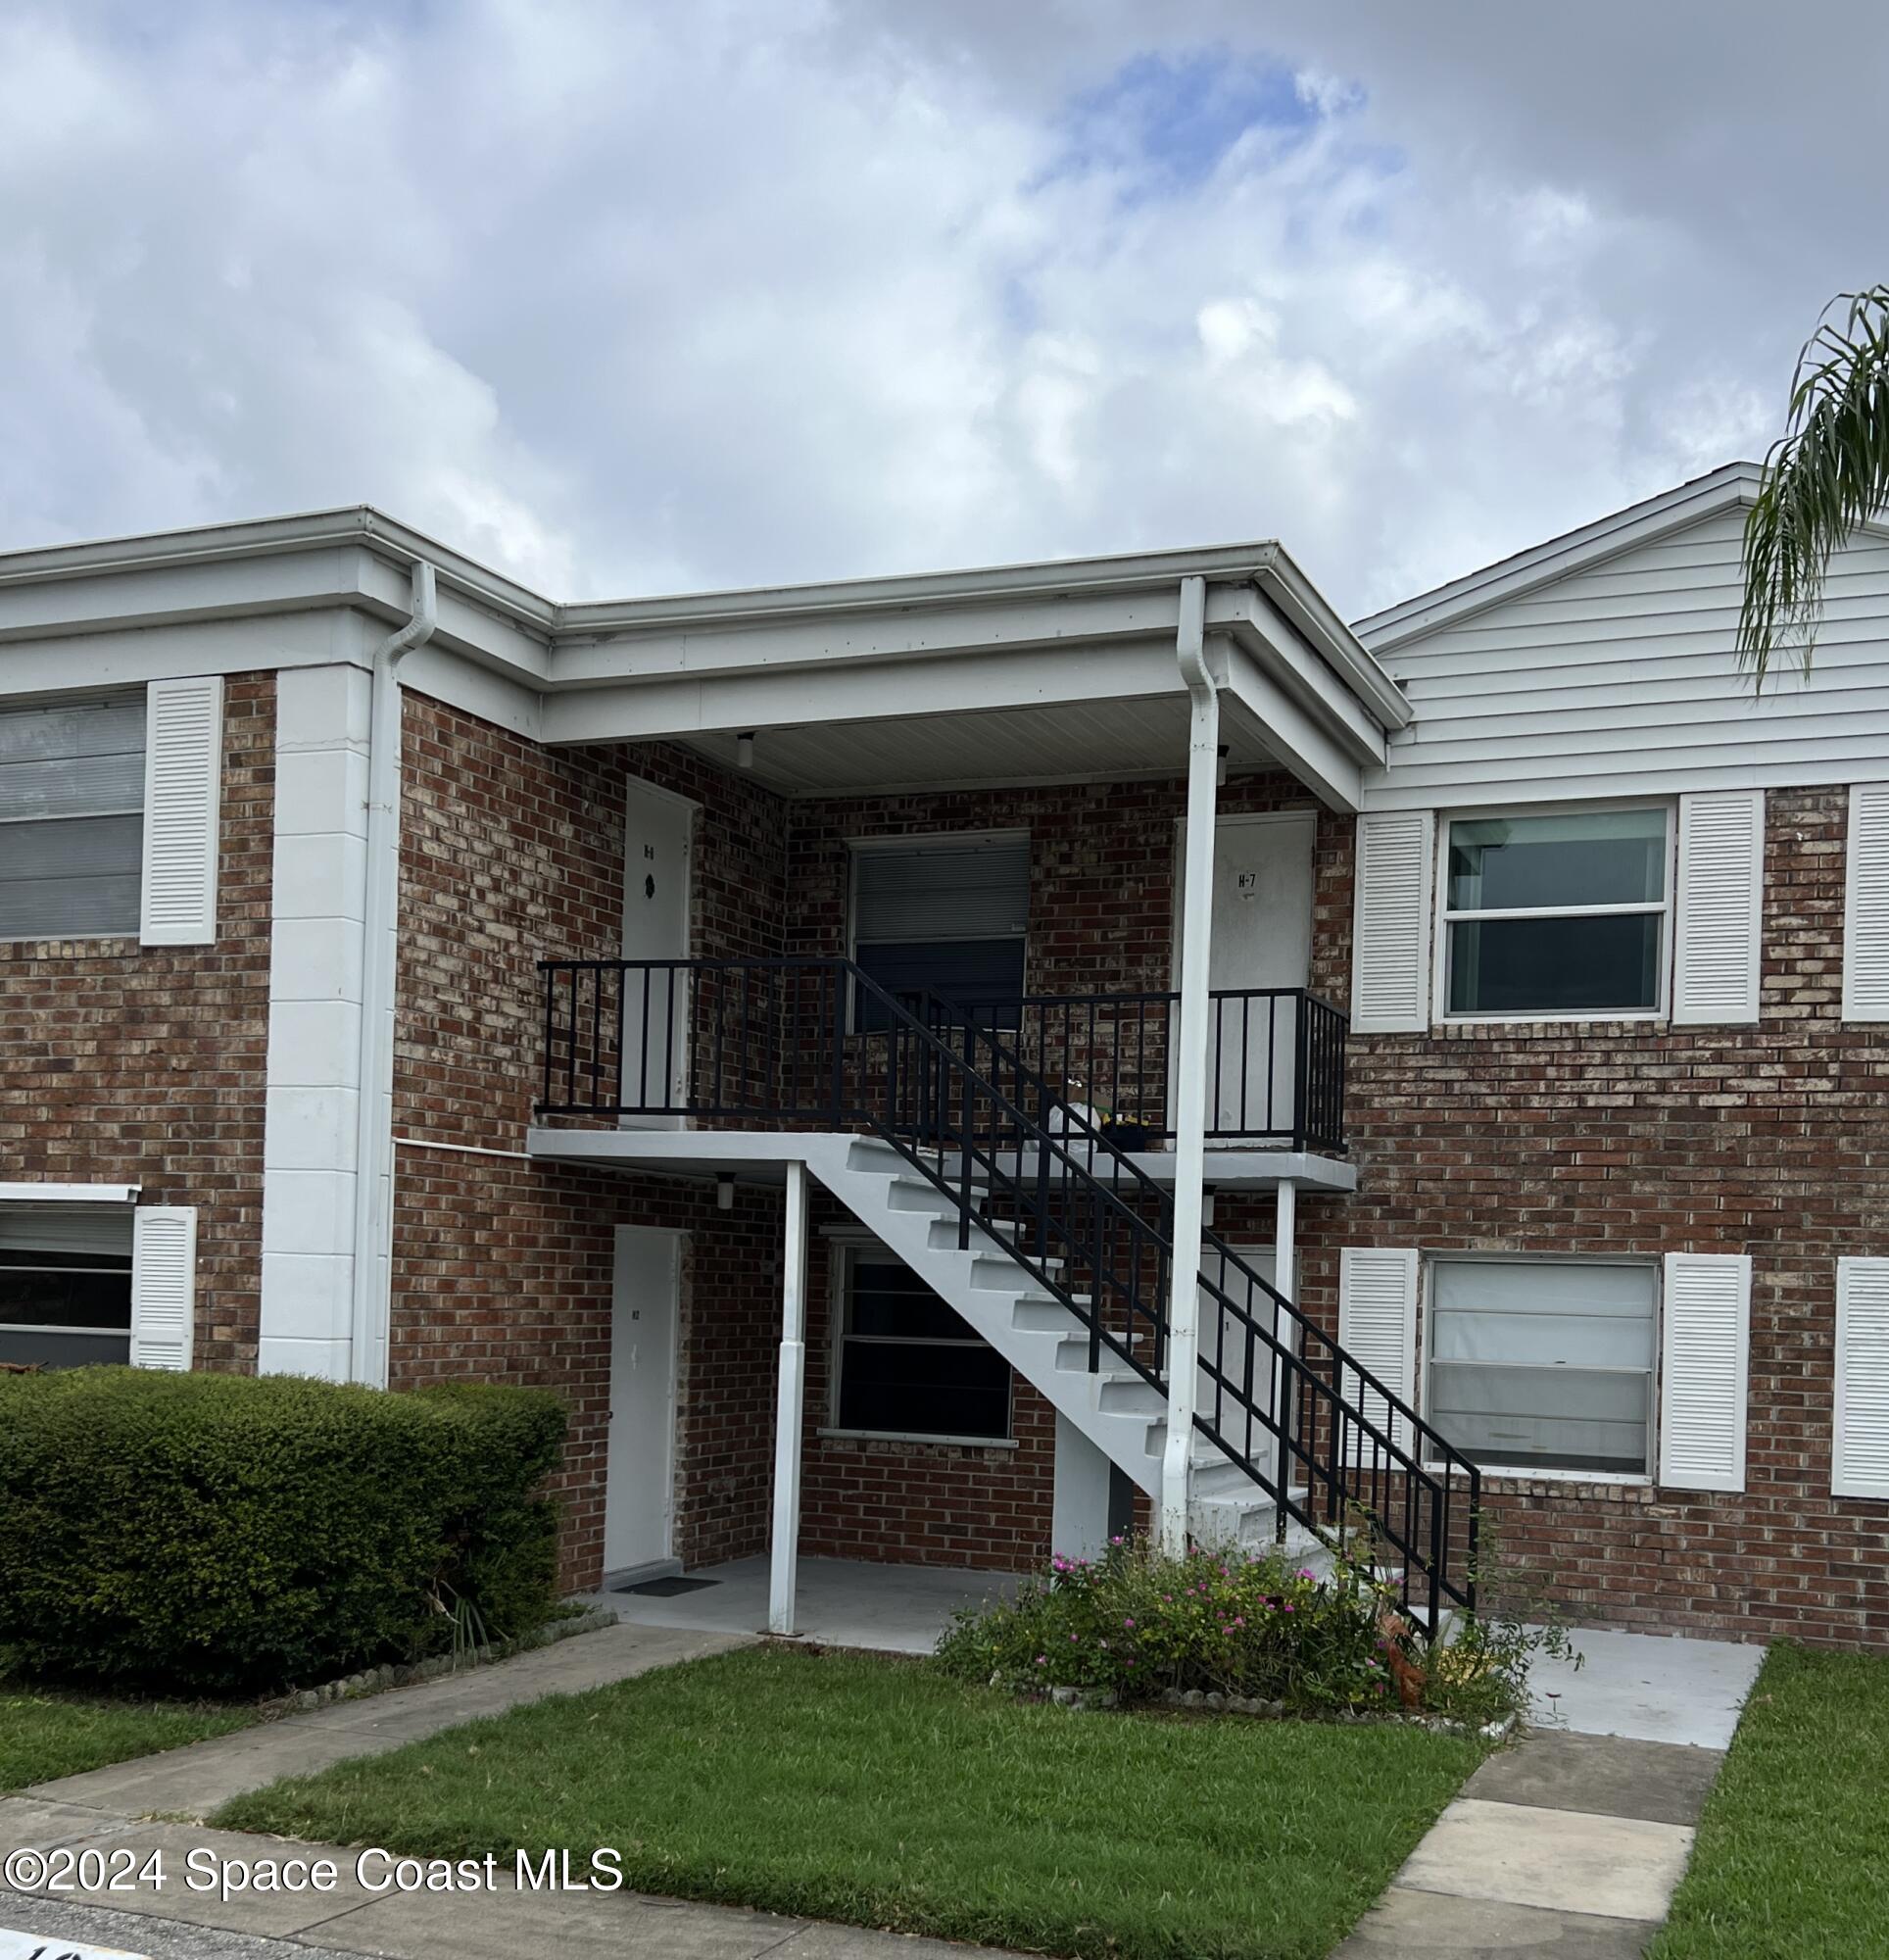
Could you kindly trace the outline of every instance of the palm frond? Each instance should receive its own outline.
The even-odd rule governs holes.
[[[1773,660],[1793,657],[1808,676],[1823,612],[1824,585],[1831,556],[1861,524],[1889,503],[1889,286],[1878,285],[1833,299],[1800,355],[1793,378],[1785,434],[1768,452],[1759,495],[1747,514],[1744,536],[1745,590],[1736,642],[1738,662],[1761,692]]]

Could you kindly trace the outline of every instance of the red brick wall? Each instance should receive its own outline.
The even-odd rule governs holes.
[[[396,1388],[445,1376],[529,1383],[558,1390],[571,1411],[571,1435],[560,1484],[565,1583],[591,1587],[601,1574],[614,1226],[626,1224],[688,1232],[678,1363],[677,1554],[692,1565],[765,1549],[779,1301],[779,1196],[742,1187],[733,1213],[715,1211],[713,1185],[631,1174],[542,1168],[521,1155],[540,1080],[540,956],[614,957],[621,944],[625,775],[651,780],[702,804],[694,886],[694,945],[701,954],[759,955],[778,950],[785,824],[772,795],[676,751],[654,747],[548,750],[426,698],[409,696],[406,712],[400,967],[395,1100],[397,1162],[390,1377]]]
[[[1301,1207],[1302,1298],[1334,1323],[1337,1251],[1342,1244],[1489,1251],[1659,1254],[1672,1250],[1746,1252],[1754,1258],[1746,1494],[1710,1495],[1641,1487],[1493,1480],[1487,1505],[1512,1555],[1540,1571],[1570,1614],[1589,1624],[1651,1625],[1744,1638],[1873,1642],[1889,1634],[1889,1505],[1829,1497],[1835,1257],[1889,1251],[1889,1179],[1883,1174],[1889,1048],[1878,1029],[1841,1024],[1844,791],[1776,792],[1768,797],[1762,1020],[1756,1028],[1671,1028],[1642,1023],[1531,1025],[1353,1040],[1349,1122],[1361,1184],[1354,1199]],[[1350,938],[1348,852],[1333,854],[1321,894],[1332,972],[1338,976]]]
[[[0,943],[0,1180],[140,1184],[144,1202],[199,1208],[195,1356],[198,1367],[246,1371],[254,1368],[258,1336],[274,761],[274,676],[262,673],[233,676],[226,682],[217,943],[208,947],[143,948],[132,938]]]
[[[813,1245],[809,1260],[806,1410],[803,1444],[801,1551],[807,1554],[897,1563],[940,1564],[1002,1571],[1023,1570],[1047,1557],[1053,1482],[1054,1408],[1022,1377],[1012,1375],[1012,1448],[820,1436],[835,1416],[834,1317],[840,1306],[831,1284],[831,1246],[818,1228],[848,1220],[839,1205],[815,1205]]]

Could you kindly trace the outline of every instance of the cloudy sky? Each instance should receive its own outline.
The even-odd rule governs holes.
[[[6,4],[0,34],[0,548],[367,500],[559,597],[580,598],[1279,536],[1345,612],[1361,613],[1768,443],[1797,347],[1833,291],[1889,276],[1877,139],[1889,9],[1762,0],[1592,0],[1577,9],[1490,0],[654,0]]]

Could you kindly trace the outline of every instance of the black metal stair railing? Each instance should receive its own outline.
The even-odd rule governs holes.
[[[992,1029],[926,996],[895,997],[847,959],[540,962],[545,988],[542,1115],[687,1115],[772,1128],[787,1120],[872,1131],[952,1202],[960,1249],[998,1249],[1085,1329],[1091,1371],[1109,1354],[1167,1395],[1170,1285],[1175,1259],[1173,1196],[1142,1171],[1106,1132]],[[1434,1636],[1449,1605],[1474,1609],[1479,1473],[1407,1403],[1211,1232],[1198,1250],[1200,1433],[1288,1518],[1316,1531],[1368,1522],[1406,1607]]]

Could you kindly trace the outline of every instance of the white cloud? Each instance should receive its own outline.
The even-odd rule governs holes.
[[[1118,0],[913,9],[885,0],[711,0],[687,8],[490,0],[435,10],[204,0],[160,12],[15,7],[0,39],[0,544],[369,500],[557,594],[672,589],[1279,534],[1345,610],[1364,611],[1761,445],[1781,404],[1791,355],[1828,290],[1887,270],[1873,203],[1848,188],[1845,109],[1889,32],[1859,9],[1855,57],[1818,98],[1795,87],[1803,58],[1753,0],[1722,10],[1714,69],[1663,12],[1607,0],[1579,36],[1489,0],[1437,17],[1380,0],[1346,9],[1187,0],[1155,12]],[[1767,167],[1751,169],[1751,129],[1762,103]]]

